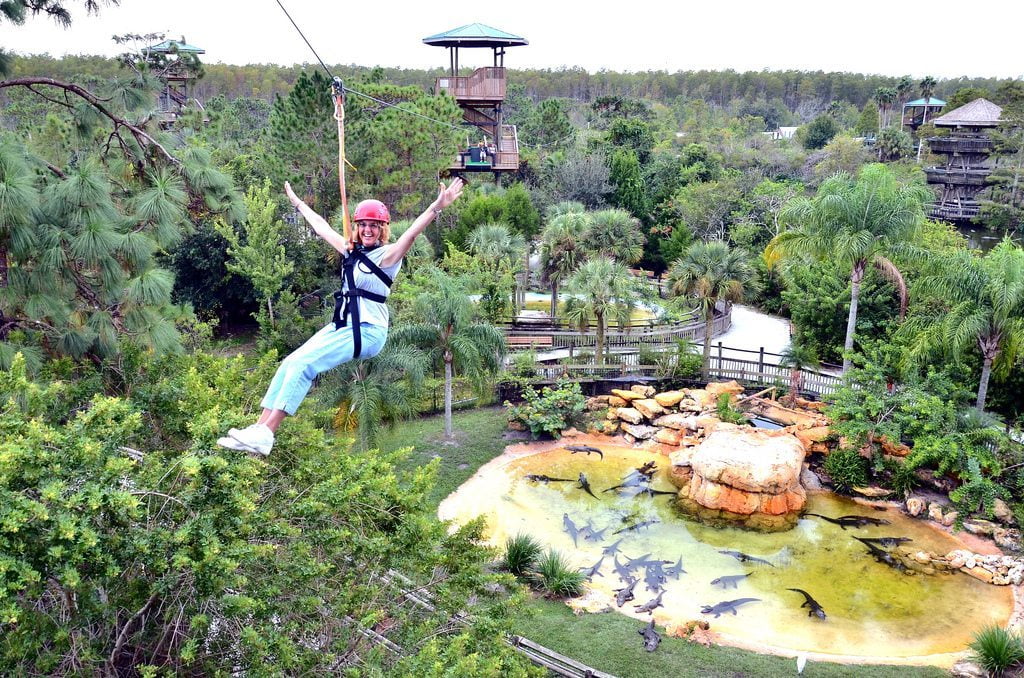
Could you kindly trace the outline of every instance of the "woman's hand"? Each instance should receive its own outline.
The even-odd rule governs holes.
[[[286,195],[293,207],[297,207],[301,200],[294,192],[289,182],[286,181],[284,186],[285,188]]]
[[[461,194],[464,185],[462,179],[457,177],[446,187],[443,182],[439,184],[439,192],[437,198],[434,203],[434,207],[439,210],[447,207],[453,203]]]

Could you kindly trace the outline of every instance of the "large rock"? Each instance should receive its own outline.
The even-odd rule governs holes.
[[[746,427],[718,427],[698,446],[689,451],[687,461],[693,475],[680,494],[680,506],[695,517],[713,522],[729,522],[754,529],[784,530],[794,525],[807,500],[800,479],[805,452],[802,443],[790,434],[772,435]],[[681,479],[683,473],[676,473],[675,466],[684,460],[672,455],[673,471],[671,477]]]
[[[655,394],[656,390],[654,387],[647,385],[632,385],[630,388],[631,391],[639,395],[643,398],[651,398]]]
[[[926,510],[927,505],[924,499],[917,497],[911,497],[907,499],[906,504],[907,512],[912,516],[916,517],[922,514]]]
[[[653,426],[639,425],[628,423],[623,423],[620,428],[637,440],[641,440],[650,438],[661,429]]]
[[[624,407],[628,405],[628,401],[624,399],[617,396],[612,395],[608,397],[607,405],[611,407]]]
[[[1015,519],[1012,511],[1004,500],[997,497],[994,501],[994,517],[1001,522],[1005,524],[1012,524]]]
[[[674,446],[678,446],[682,438],[682,434],[677,430],[669,428],[660,428],[653,437],[657,441],[664,444]]]
[[[637,425],[642,423],[644,419],[643,415],[639,411],[634,408],[618,408],[617,415],[618,419],[631,424]]]
[[[683,430],[696,431],[698,427],[696,416],[673,413],[656,418],[653,423],[658,426],[679,430]]]
[[[638,399],[631,402],[632,407],[641,413],[647,420],[653,420],[667,411],[654,399]]]
[[[676,390],[656,394],[654,398],[662,407],[669,408],[677,405],[687,396],[686,392],[681,390]]]
[[[611,394],[620,398],[626,401],[631,401],[645,397],[640,394],[634,392],[630,390],[616,389],[612,389]]]
[[[744,388],[734,380],[733,381],[717,383],[709,383],[705,390],[712,403],[716,403],[721,394],[729,394],[730,401],[734,401],[735,397],[743,393]]]

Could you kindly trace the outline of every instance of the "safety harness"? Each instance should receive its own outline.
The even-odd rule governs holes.
[[[378,246],[368,248],[358,244],[349,255],[343,258],[339,271],[343,281],[343,288],[334,294],[335,304],[333,319],[336,330],[348,326],[350,318],[354,344],[353,359],[360,359],[362,346],[360,328],[360,316],[358,298],[361,297],[379,303],[385,303],[388,296],[357,288],[355,282],[355,265],[362,263],[389,289],[393,282],[392,278],[365,254],[374,249]]]

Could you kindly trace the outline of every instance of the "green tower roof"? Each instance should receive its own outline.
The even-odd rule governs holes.
[[[473,23],[449,30],[423,39],[424,44],[449,47],[494,47],[527,45],[528,41],[523,38],[480,23]]]
[[[187,44],[182,37],[182,40],[166,40],[158,44],[145,48],[146,51],[161,53],[169,53],[173,51],[180,53],[185,53],[204,54],[205,50],[199,47]]]
[[[922,107],[926,105],[926,100],[922,98],[916,100],[907,102],[904,106],[911,107]],[[929,106],[944,106],[947,102],[935,97],[931,97],[927,104]]]

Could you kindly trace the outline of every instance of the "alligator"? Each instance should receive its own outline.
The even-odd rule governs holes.
[[[711,581],[711,585],[715,586],[719,586],[723,589],[730,588],[738,588],[738,583],[742,580],[749,577],[753,572],[740,575],[728,575],[717,578]]]
[[[597,499],[596,495],[592,491],[589,483],[584,473],[580,472],[578,479],[579,487],[596,499]]]
[[[603,452],[598,448],[586,445],[569,445],[564,448],[574,454],[579,453],[584,453],[589,455],[596,452],[603,461]]]
[[[719,550],[719,553],[736,558],[740,562],[761,563],[771,567],[775,567],[772,563],[767,560],[749,555],[735,550]]]
[[[545,475],[535,474],[529,474],[525,476],[526,481],[546,483],[555,482],[572,482],[572,479],[558,478]]]
[[[649,652],[655,651],[661,642],[661,638],[654,628],[654,620],[652,618],[648,625],[637,632],[643,637],[645,650]]]
[[[737,608],[742,605],[752,602],[760,601],[760,599],[754,598],[742,598],[738,599],[720,602],[712,606],[702,606],[702,614],[714,614],[717,619],[723,613],[731,612],[737,616]]]
[[[619,552],[619,546],[624,539],[621,538],[614,543],[604,547],[603,546],[602,553],[606,555],[613,554]]]
[[[806,601],[800,607],[808,607],[808,616],[815,616],[822,620],[826,620],[826,614],[822,607],[810,594],[803,590],[798,588],[788,588],[787,590],[797,592],[803,595]]]
[[[639,613],[653,612],[655,608],[663,606],[662,601],[664,590],[661,590],[656,597],[639,606],[634,606],[635,611]]]
[[[828,522],[838,525],[844,530],[850,527],[860,528],[869,525],[874,525],[878,526],[891,524],[888,520],[855,515],[847,515],[833,518],[814,513],[807,512],[802,515],[807,516],[811,516],[818,517]]]
[[[892,548],[896,547],[904,543],[912,541],[912,538],[900,537],[879,537],[875,538],[859,538],[863,542],[869,542],[881,545],[882,547]]]
[[[614,534],[618,534],[623,532],[634,531],[659,523],[661,521],[654,519],[631,524],[612,533]]]
[[[592,566],[588,568],[581,568],[580,572],[584,575],[586,580],[591,580],[595,575],[604,577],[599,570],[606,556],[602,555],[598,561]]]
[[[617,593],[616,600],[617,606],[621,608],[625,603],[634,599],[634,589],[638,581],[636,578],[630,578],[626,586],[620,589],[614,589]]]
[[[671,576],[678,580],[681,574],[687,573],[683,566],[681,555],[676,564],[668,568],[665,572],[667,576]]]
[[[580,529],[575,524],[569,517],[567,513],[563,513],[563,524],[564,528],[573,540],[574,546],[578,546],[578,537],[580,533]]]
[[[890,553],[870,542],[854,536],[854,538],[867,546],[870,554],[874,557],[877,562],[884,564],[900,572],[906,571],[907,567]]]

